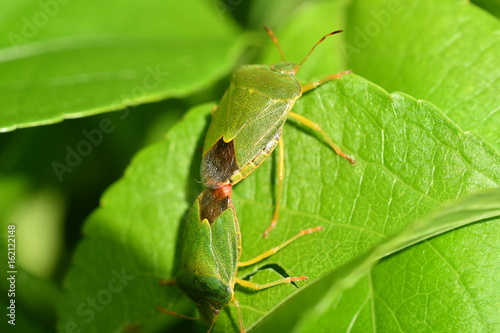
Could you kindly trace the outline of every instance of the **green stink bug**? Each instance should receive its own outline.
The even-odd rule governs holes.
[[[240,331],[245,332],[239,303],[234,296],[234,283],[257,290],[266,288],[281,284],[308,279],[304,276],[283,278],[279,280],[261,285],[235,277],[239,267],[248,266],[272,255],[295,240],[307,234],[320,230],[321,227],[304,230],[280,245],[275,247],[248,261],[240,262],[241,248],[241,236],[235,211],[230,197],[232,186],[227,185],[217,189],[205,189],[196,200],[190,209],[184,226],[178,272],[174,281],[182,291],[197,304],[201,318],[193,318],[178,314],[165,309],[159,308],[163,312],[189,319],[200,319],[212,329],[221,310],[230,303],[234,304],[237,308]]]
[[[266,27],[266,30],[276,45],[282,57],[282,62],[271,66],[261,65],[244,65],[238,68],[233,74],[231,83],[214,112],[204,145],[201,169],[202,182],[206,187],[218,188],[227,184],[234,185],[246,177],[257,168],[270,155],[277,145],[280,145],[279,152],[283,152],[282,130],[288,116],[319,132],[337,154],[354,163],[353,159],[346,155],[327,135],[319,125],[291,111],[294,104],[301,95],[323,83],[340,77],[349,72],[344,72],[328,76],[322,80],[303,85],[298,80],[296,75],[301,66],[317,46],[328,36],[340,33],[340,30],[332,32],[322,37],[299,64],[286,61],[278,42],[271,30]],[[280,153],[278,165],[278,192],[274,216],[270,226],[265,232],[264,237],[277,223],[280,204],[282,183],[284,172],[283,154]]]

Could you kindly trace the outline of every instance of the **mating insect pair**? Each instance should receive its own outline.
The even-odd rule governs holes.
[[[212,329],[221,310],[230,303],[234,304],[237,308],[240,331],[245,331],[239,303],[234,296],[234,287],[236,283],[248,288],[258,290],[281,284],[308,279],[304,276],[285,278],[265,284],[259,284],[244,280],[237,277],[238,268],[254,264],[272,255],[290,243],[304,235],[320,230],[321,227],[304,230],[285,242],[269,250],[250,260],[241,262],[241,235],[238,222],[231,198],[232,185],[226,185],[218,189],[205,189],[196,200],[190,210],[186,219],[182,236],[184,244],[180,255],[179,266],[175,282],[184,293],[196,303],[201,317],[200,319]],[[162,308],[158,308],[164,312],[189,319],[198,319],[177,314]]]
[[[271,30],[266,29],[282,56],[282,62],[271,66],[259,65],[243,65],[235,71],[229,88],[214,112],[204,145],[201,171],[202,183],[207,187],[197,199],[189,211],[182,239],[183,243],[176,283],[183,292],[196,302],[203,321],[212,328],[221,309],[232,302],[237,308],[240,330],[244,332],[244,327],[239,304],[234,297],[234,283],[253,289],[260,289],[308,278],[304,276],[283,279],[262,285],[256,284],[236,277],[238,267],[251,265],[270,256],[285,246],[304,235],[321,229],[320,227],[304,230],[282,244],[267,251],[251,260],[240,262],[241,248],[241,236],[238,222],[231,198],[232,186],[248,176],[279,146],[278,183],[276,205],[272,221],[264,233],[264,238],[275,227],[279,216],[284,170],[282,129],[288,116],[319,132],[337,154],[354,163],[327,135],[319,125],[291,111],[296,100],[304,93],[325,82],[339,78],[348,72],[331,75],[321,80],[302,86],[297,79],[296,75],[300,67],[318,45],[328,36],[341,32],[335,31],[324,36],[315,44],[303,61],[297,64],[286,61],[280,46]],[[160,309],[167,313],[178,315],[165,309]]]

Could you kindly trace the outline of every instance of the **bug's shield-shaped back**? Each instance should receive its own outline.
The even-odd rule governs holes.
[[[176,278],[177,283],[180,289],[197,304],[204,324],[211,325],[215,320],[220,310],[233,299],[234,280],[241,249],[241,242],[238,222],[230,198],[226,197],[221,199],[214,195],[214,190],[206,189],[197,199],[190,210],[184,228],[179,269]]]
[[[293,74],[274,71],[269,66],[261,65],[243,65],[235,71],[229,88],[224,95],[212,119],[205,142],[201,169],[202,179],[205,186],[216,188],[224,184],[235,183],[230,181],[231,176],[238,172],[253,161],[261,152],[264,147],[268,147],[270,142],[274,142],[276,133],[280,132],[288,114],[296,101],[301,95],[301,85]],[[227,154],[227,145],[232,141],[231,154]]]

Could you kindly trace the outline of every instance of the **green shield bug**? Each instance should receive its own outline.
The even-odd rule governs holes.
[[[282,58],[282,62],[271,66],[261,65],[244,65],[235,70],[229,87],[214,112],[204,145],[201,169],[202,182],[208,188],[219,188],[228,184],[234,185],[246,177],[257,168],[271,154],[275,147],[279,146],[277,195],[275,211],[271,224],[265,232],[263,237],[276,225],[279,213],[283,180],[284,176],[283,145],[282,132],[285,121],[289,117],[319,132],[336,153],[352,163],[356,162],[343,152],[328,136],[319,125],[306,118],[291,111],[297,99],[304,93],[325,82],[336,79],[350,71],[330,75],[322,80],[313,82],[302,86],[296,76],[301,66],[317,46],[327,37],[343,31],[339,30],[325,35],[317,42],[303,60],[297,64],[286,61],[278,41],[270,29],[265,27],[267,32],[277,46]]]
[[[308,279],[306,276],[294,277],[289,277],[261,285],[235,277],[239,267],[248,266],[256,263],[272,255],[295,240],[307,234],[320,230],[321,227],[303,230],[285,242],[248,261],[240,262],[241,249],[241,236],[238,222],[231,198],[232,185],[226,185],[218,189],[205,189],[196,200],[190,209],[183,229],[181,252],[179,258],[179,268],[174,281],[166,282],[175,284],[191,299],[196,303],[200,314],[200,318],[194,318],[182,315],[159,307],[162,312],[189,319],[200,319],[212,329],[222,308],[231,303],[236,306],[240,331],[245,332],[241,311],[238,302],[234,296],[234,283],[253,289],[258,290],[281,284]]]

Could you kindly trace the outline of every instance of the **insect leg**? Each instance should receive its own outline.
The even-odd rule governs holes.
[[[282,136],[281,139],[278,143],[278,155],[277,176],[278,180],[277,187],[277,195],[276,199],[275,208],[272,221],[268,227],[264,232],[263,237],[267,238],[270,231],[275,228],[278,221],[280,208],[281,206],[282,192],[284,176],[284,142]]]
[[[345,159],[351,163],[355,164],[355,160],[350,157],[346,154],[335,144],[321,127],[320,125],[306,118],[305,117],[293,112],[290,112],[289,115],[292,118],[298,121],[304,125],[308,127],[321,133],[322,136],[336,153],[337,154]]]
[[[168,285],[177,283],[175,281],[175,280],[161,280],[160,283],[162,285]]]
[[[303,236],[317,231],[322,230],[322,227],[317,227],[309,229],[303,230],[298,233],[294,236],[281,244],[270,249],[250,260],[241,262],[238,263],[238,267],[248,266],[258,262],[274,254],[292,242]]]
[[[308,279],[308,277],[306,276],[301,276],[299,277],[291,277],[285,278],[275,281],[269,283],[261,284],[256,283],[240,279],[241,278],[235,278],[235,282],[245,287],[250,288],[255,290],[259,290],[275,286],[280,284],[284,284]]]
[[[326,82],[337,79],[341,77],[346,74],[352,73],[353,72],[349,70],[340,73],[334,74],[329,75],[321,80],[312,82],[308,84],[302,86],[302,93],[309,91]]]
[[[199,320],[202,318],[192,317],[188,316],[177,313],[163,308],[159,306],[156,308],[160,311],[168,314],[174,316],[190,320]],[[160,283],[162,285],[169,285],[177,283],[174,281],[176,280],[161,280]]]
[[[186,319],[191,320],[201,320],[201,318],[193,317],[188,316],[177,313],[163,308],[158,306],[157,309],[160,311],[170,315]]]
[[[246,329],[244,327],[243,319],[240,307],[240,303],[233,297],[233,300],[231,301],[236,308],[237,310],[239,325],[240,329],[240,333],[245,333],[246,331]]]

